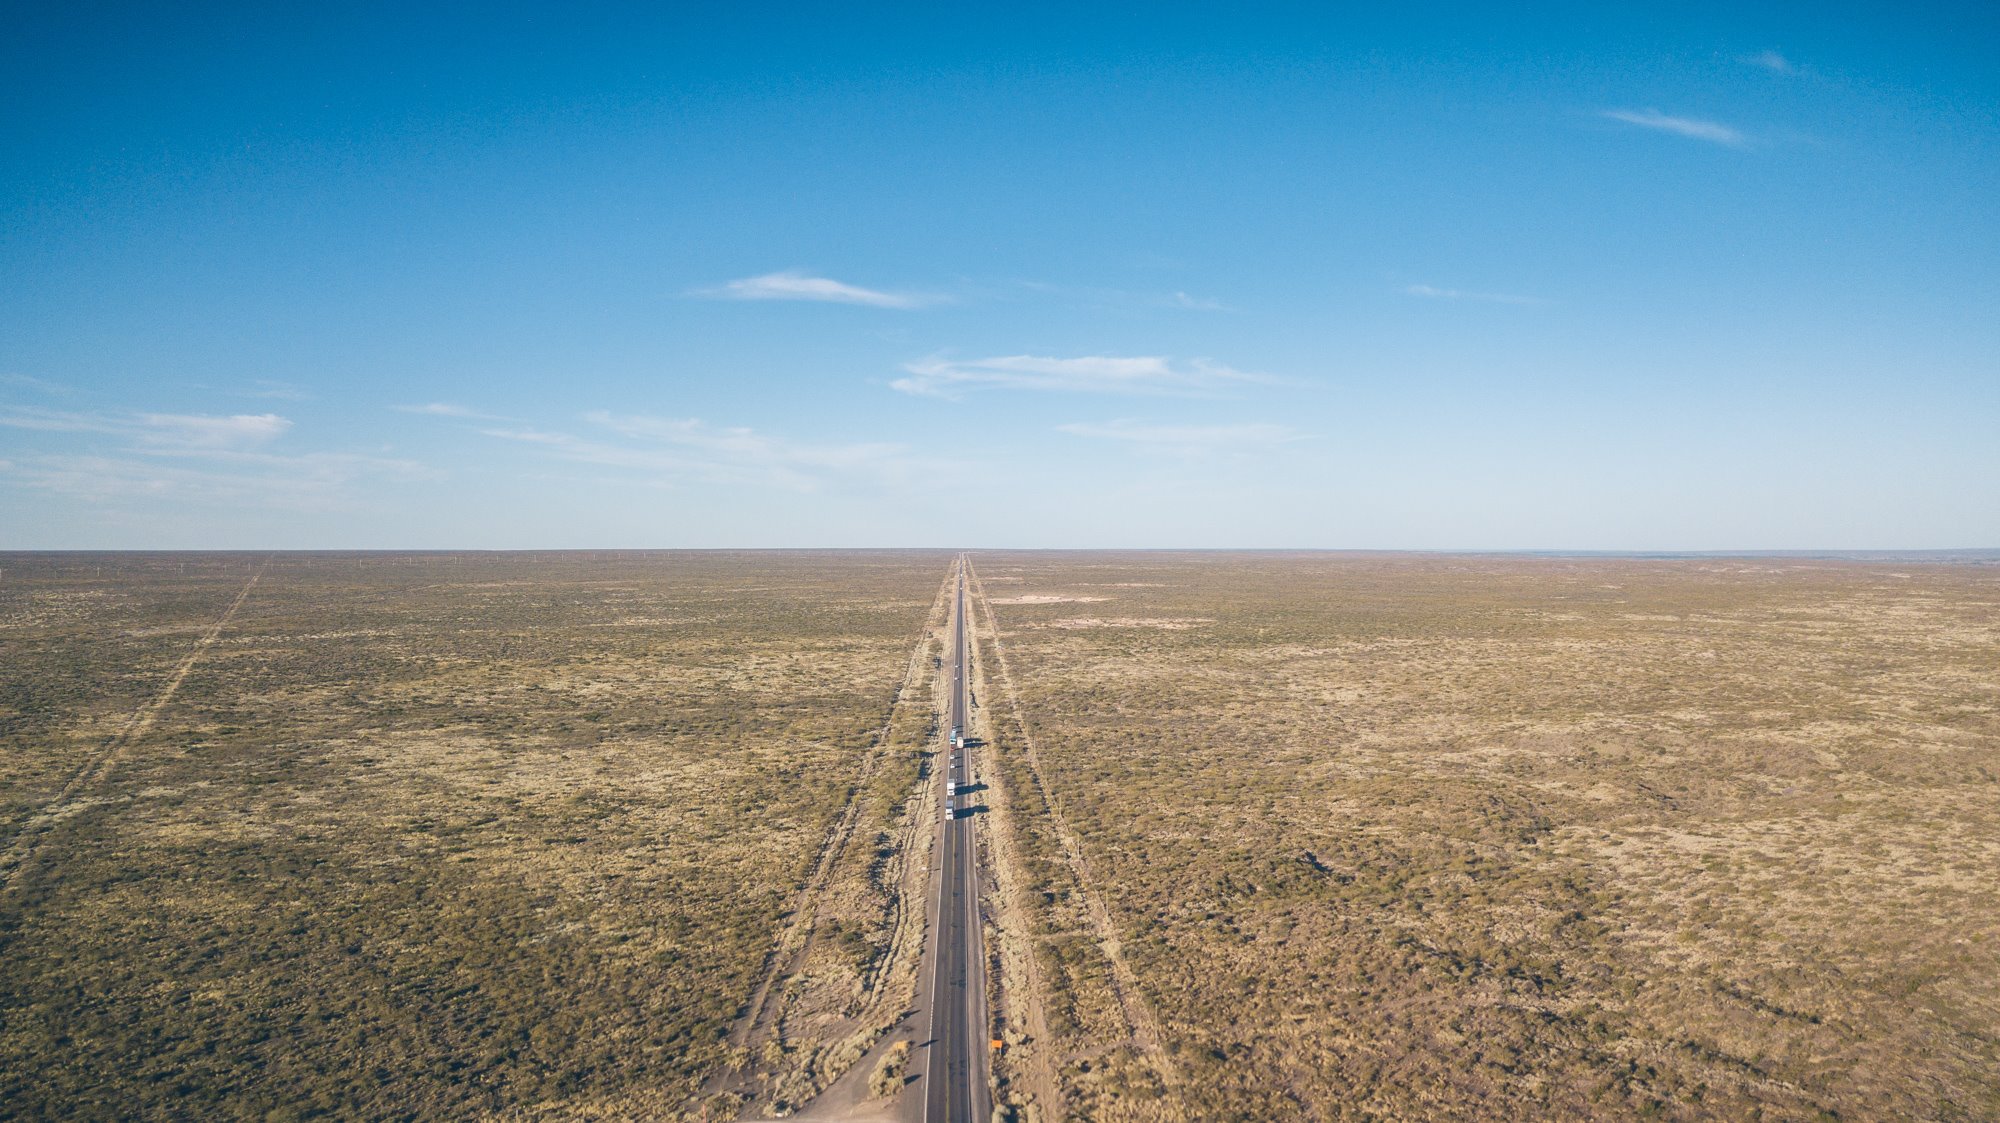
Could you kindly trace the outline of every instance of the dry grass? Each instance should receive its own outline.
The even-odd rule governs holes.
[[[1871,565],[1775,560],[1669,561],[1222,555],[981,555],[1003,639],[1039,755],[1041,792],[1001,719],[995,745],[1043,896],[1036,920],[1066,1098],[1079,1117],[1157,1117],[1171,1104],[1118,1011],[1116,981],[1057,840],[1026,811],[1046,799],[1074,834],[1196,1118],[1995,1118],[2000,1110],[2000,569],[1969,565]],[[1103,596],[1086,627],[1074,601]]]
[[[701,1079],[729,1059],[724,1033],[748,998],[780,925],[883,725],[947,563],[944,555],[648,555],[280,556],[150,729],[133,739],[106,777],[75,792],[0,900],[0,1115],[35,1118],[443,1118],[511,1114],[676,1116],[694,1101]],[[150,697],[243,586],[253,557],[7,557],[0,592],[0,783],[10,843]]]
[[[981,555],[975,679],[1005,878],[1000,977],[1035,994],[999,994],[1002,1096],[1090,1119],[1996,1118],[2000,1100],[2000,568],[1970,565],[1303,556]],[[280,556],[148,725],[119,740],[243,589],[260,556],[36,556],[0,558],[0,844],[21,855],[0,898],[0,1116],[104,1118],[677,1117],[722,1082],[767,1109],[792,1105],[832,1079],[903,1010],[912,991],[937,681],[940,554]],[[775,996],[761,1030],[741,1017],[765,977]]]

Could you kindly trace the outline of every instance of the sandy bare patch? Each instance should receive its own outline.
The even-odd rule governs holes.
[[[1094,603],[1106,601],[1108,597],[1050,594],[1026,594],[1015,597],[994,599],[992,603],[1006,605],[1034,605],[1064,603]]]

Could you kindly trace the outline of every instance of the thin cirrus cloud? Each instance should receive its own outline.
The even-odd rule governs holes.
[[[1153,424],[1130,418],[1097,423],[1070,423],[1057,426],[1058,431],[1075,436],[1148,447],[1187,451],[1250,447],[1270,447],[1302,439],[1302,433],[1288,426],[1265,423],[1215,424]]]
[[[1199,296],[1185,291],[1166,293],[1088,286],[1077,286],[1038,281],[1017,281],[1013,287],[1031,294],[1071,301],[1087,306],[1129,311],[1156,308],[1203,312],[1236,312],[1236,307],[1215,298]]]
[[[292,456],[229,450],[193,460],[183,457],[165,461],[154,457],[85,454],[31,455],[0,465],[0,472],[26,486],[93,503],[133,499],[185,501],[227,507],[246,505],[304,511],[350,508],[356,504],[351,486],[366,478],[413,479],[427,474],[423,465],[411,461],[342,453],[310,453]]]
[[[1177,291],[1167,300],[1171,306],[1185,310],[1215,312],[1231,312],[1237,309],[1221,301],[1211,298],[1193,296],[1183,291]]]
[[[12,407],[0,412],[0,427],[32,431],[86,433],[106,433],[129,432],[133,424],[133,419],[101,414],[53,410],[33,407]]]
[[[157,445],[202,450],[227,450],[261,446],[284,435],[294,425],[290,420],[279,415],[267,413],[252,415],[242,414],[226,416],[168,414],[146,414],[141,417],[141,439]]]
[[[370,477],[411,478],[425,474],[424,466],[413,461],[341,452],[282,453],[269,450],[294,427],[290,420],[275,414],[206,415],[202,414],[73,412],[17,408],[0,413],[0,426],[43,433],[109,437],[118,445],[113,449],[88,448],[23,454],[0,466],[0,472],[25,486],[88,502],[131,500],[184,501],[222,506],[246,505],[312,511],[351,506],[353,484]]]
[[[940,302],[940,298],[926,294],[877,290],[792,270],[733,280],[719,286],[695,291],[693,295],[716,299],[752,301],[798,301],[836,303],[892,309],[913,309]]]
[[[1711,120],[1670,115],[1655,109],[1638,110],[1608,109],[1599,113],[1603,118],[1646,129],[1730,147],[1744,147],[1747,142],[1746,136],[1736,128]]]
[[[12,372],[0,372],[0,386],[24,389],[50,395],[68,395],[73,393],[72,387]]]
[[[634,472],[647,482],[671,487],[686,483],[763,485],[804,492],[816,491],[840,477],[859,476],[882,480],[909,478],[913,468],[902,445],[882,443],[824,443],[795,441],[743,427],[714,427],[702,421],[594,411],[582,416],[597,432],[587,435],[531,429],[493,428],[481,431],[490,437],[532,446],[561,460]]]
[[[1201,395],[1214,393],[1230,385],[1277,382],[1268,376],[1239,371],[1204,359],[1178,361],[1162,356],[1089,356],[1070,358],[1017,355],[967,360],[935,357],[904,364],[905,376],[889,383],[894,390],[916,395],[953,397],[970,390],[997,389],[1133,394]]]
[[[1798,66],[1784,55],[1774,50],[1766,50],[1756,54],[1743,57],[1741,62],[1779,74],[1791,75],[1799,72]]]
[[[280,380],[266,379],[253,380],[250,386],[237,392],[239,396],[254,398],[288,401],[308,401],[315,397],[312,393],[301,386]]]
[[[488,421],[505,420],[499,416],[453,403],[441,402],[432,402],[419,405],[398,405],[391,408],[398,412],[429,416]]]
[[[0,427],[47,432],[92,433],[122,437],[149,451],[226,451],[261,446],[285,434],[294,424],[288,419],[272,413],[224,415],[146,413],[126,414],[63,411],[17,407],[0,412]]]
[[[1547,302],[1541,298],[1525,295],[1442,288],[1424,284],[1412,284],[1404,287],[1403,291],[1406,295],[1435,300],[1468,301],[1517,305],[1539,305]]]

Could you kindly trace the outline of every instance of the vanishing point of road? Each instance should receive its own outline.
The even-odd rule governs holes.
[[[924,1085],[923,1123],[985,1123],[989,1116],[988,1043],[974,817],[966,809],[965,789],[972,777],[959,744],[947,740],[946,776],[958,793],[944,822],[940,849],[942,871],[934,927],[934,974],[930,995],[930,1039]],[[968,728],[968,675],[966,563],[962,556],[958,562],[951,642],[949,727],[963,735]]]

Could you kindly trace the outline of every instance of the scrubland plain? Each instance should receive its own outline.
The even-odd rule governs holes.
[[[974,554],[974,730],[982,778],[1000,1102],[1024,1120],[2000,1118],[2000,566],[1766,558],[1644,560],[1337,555]],[[490,555],[27,555],[0,557],[0,1116],[22,1118],[753,1118],[793,1111],[846,1074],[834,1113],[893,1092],[914,1043],[893,1027],[917,999],[949,556],[942,553]]]
[[[721,1107],[780,1082],[810,1088],[817,1037],[739,1023],[767,978],[780,1016],[797,1005],[782,949],[861,1011],[898,935],[894,891],[870,880],[921,763],[922,719],[892,714],[937,609],[946,554],[32,555],[0,557],[0,1116],[25,1118],[157,1119],[670,1117],[703,1111],[704,1079],[739,1074]],[[820,941],[778,942],[810,885]],[[829,838],[858,838],[830,861]]]
[[[1002,997],[1002,1096],[1032,1116],[1113,1119],[2000,1119],[2000,566],[1734,558],[1664,560],[1300,555],[976,555],[982,726],[1004,787],[999,877],[1027,882],[1025,916],[1002,917],[1002,974],[1037,993]],[[1032,972],[1006,964],[1007,940],[1033,948]]]

